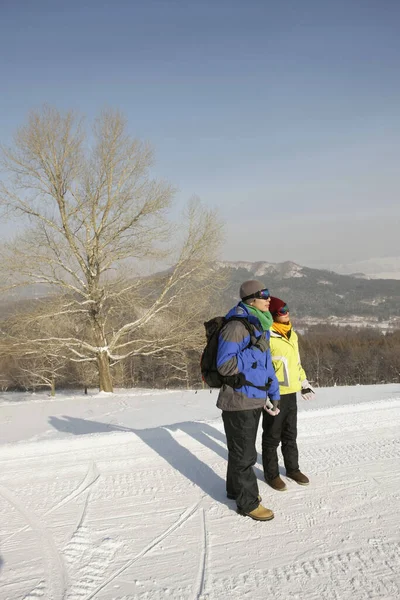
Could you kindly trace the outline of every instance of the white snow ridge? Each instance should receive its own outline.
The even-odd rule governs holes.
[[[45,395],[3,394],[0,398],[1,463],[0,474],[0,600],[244,600],[390,600],[400,599],[400,539],[399,526],[400,474],[400,385],[318,389],[316,400],[309,403],[299,400],[299,441],[301,469],[310,476],[310,487],[301,487],[284,477],[289,490],[283,494],[272,490],[264,483],[260,453],[255,468],[264,505],[275,510],[275,519],[264,524],[236,514],[235,503],[225,497],[226,445],[219,412],[215,407],[216,393],[185,391],[119,391],[113,395],[58,395],[53,401]]]

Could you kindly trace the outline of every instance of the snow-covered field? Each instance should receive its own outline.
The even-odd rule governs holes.
[[[400,598],[400,385],[322,389],[312,404],[299,400],[299,441],[302,469],[311,477],[311,485],[305,488],[287,480],[288,492],[274,492],[264,483],[260,460],[255,467],[264,504],[275,511],[274,521],[261,523],[236,514],[235,503],[225,498],[226,447],[219,412],[215,407],[216,393],[119,391],[115,394],[61,395],[52,400],[45,394],[3,394],[0,398],[1,463],[0,476],[0,600],[59,600],[208,599],[355,600]]]

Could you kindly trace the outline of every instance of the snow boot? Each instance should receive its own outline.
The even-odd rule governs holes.
[[[292,473],[288,473],[287,471],[286,476],[290,479],[291,479],[300,485],[304,486],[309,484],[309,478],[305,475],[299,470],[300,471],[298,471]]]
[[[245,512],[239,509],[238,510],[239,514],[250,517],[254,520],[261,521],[268,521],[273,519],[274,515],[273,511],[259,504],[257,508],[249,512]]]
[[[287,487],[284,481],[281,479],[279,475],[277,476],[271,480],[266,480],[266,483],[275,490],[278,491],[286,491]]]

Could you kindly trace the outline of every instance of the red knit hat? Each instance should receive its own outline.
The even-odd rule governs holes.
[[[272,315],[273,315],[277,314],[278,310],[283,307],[287,304],[282,300],[276,297],[271,296],[271,302],[270,300],[269,310]]]

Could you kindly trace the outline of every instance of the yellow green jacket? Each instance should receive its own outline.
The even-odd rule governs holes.
[[[306,374],[301,365],[298,343],[298,337],[295,331],[291,328],[291,334],[289,340],[272,329],[271,330],[270,345],[272,361],[279,384],[279,390],[281,395],[297,392],[301,390],[301,382],[307,379]]]

